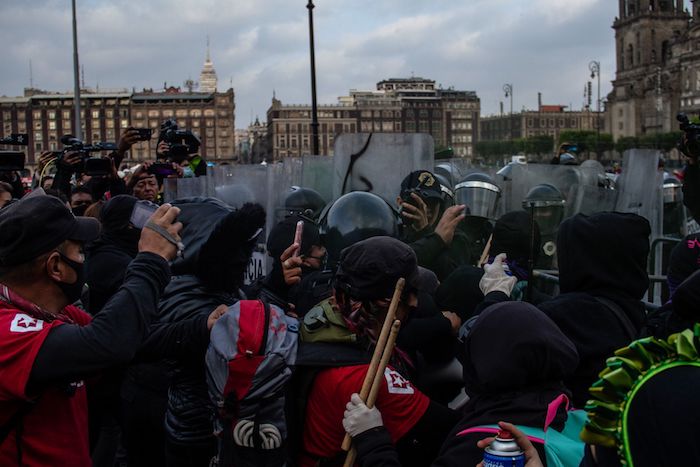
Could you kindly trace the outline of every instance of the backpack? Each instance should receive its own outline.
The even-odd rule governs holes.
[[[278,307],[255,300],[242,300],[231,306],[212,328],[209,347],[206,355],[207,379],[210,395],[217,409],[213,430],[219,439],[219,450],[215,465],[243,467],[253,466],[275,467],[284,465],[286,444],[288,432],[285,415],[285,389],[292,375],[291,367],[295,364],[298,339],[298,321],[288,316]]]
[[[580,434],[587,420],[587,413],[583,410],[569,410],[567,414],[567,419],[561,432],[549,428],[561,404],[565,403],[568,410],[569,404],[568,399],[563,393],[549,404],[548,411],[544,427],[541,429],[527,426],[517,425],[518,428],[526,434],[532,443],[543,445],[546,456],[546,466],[551,467],[578,467],[584,457],[585,443],[580,439]],[[491,436],[497,433],[500,428],[496,425],[486,425],[467,429],[457,434],[458,437],[473,433],[483,433]]]

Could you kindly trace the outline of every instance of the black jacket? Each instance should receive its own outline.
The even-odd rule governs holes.
[[[455,269],[464,264],[468,264],[471,256],[469,241],[465,233],[458,228],[455,232],[451,245],[447,245],[431,226],[420,232],[416,232],[409,228],[405,228],[401,240],[412,248],[416,254],[419,265],[434,272],[440,281],[445,280]]]
[[[166,288],[159,306],[159,323],[173,324],[186,320],[203,320],[219,305],[232,305],[242,297],[238,291],[255,243],[253,235],[264,223],[265,213],[259,205],[244,205],[240,210],[234,210],[216,199],[192,198],[172,203],[182,209],[178,218],[184,225],[181,235],[185,248],[183,257],[173,262],[172,269],[175,276]],[[165,421],[166,433],[170,440],[179,444],[197,444],[213,442],[212,423],[214,409],[209,397],[206,381],[204,360],[209,339],[203,341],[195,335],[190,339],[191,347],[177,358],[170,361],[169,366],[172,377],[168,395],[168,408]],[[201,326],[193,326],[192,333],[199,334]]]
[[[577,215],[564,221],[560,226],[557,244],[561,295],[539,305],[540,309],[546,313],[575,344],[580,358],[579,364],[574,374],[564,382],[572,392],[574,406],[582,409],[588,399],[588,389],[605,365],[606,358],[638,336],[630,337],[621,321],[610,307],[595,298],[600,297],[612,301],[623,311],[638,335],[644,326],[646,317],[645,309],[641,301],[648,286],[648,277],[646,272],[650,230],[649,223],[643,218],[633,214],[611,213],[602,213],[589,216]]]
[[[114,197],[104,205],[101,214],[102,230],[98,239],[86,248],[86,279],[89,289],[88,311],[93,315],[97,314],[105,304],[116,292],[123,282],[128,265],[137,254],[140,235],[140,230],[129,226],[132,211],[136,201],[134,197],[122,195]]]

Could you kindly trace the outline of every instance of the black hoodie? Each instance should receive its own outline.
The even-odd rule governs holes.
[[[580,358],[580,362],[573,376],[564,381],[572,392],[574,405],[582,409],[588,398],[588,389],[605,365],[606,358],[633,340],[628,334],[622,321],[609,306],[599,301],[596,297],[611,301],[620,308],[635,330],[635,339],[645,323],[645,310],[641,300],[649,284],[646,270],[649,247],[650,226],[647,220],[635,214],[617,213],[610,212],[591,215],[578,214],[564,221],[560,226],[557,242],[561,295],[539,305],[540,309],[546,313],[575,344]]]

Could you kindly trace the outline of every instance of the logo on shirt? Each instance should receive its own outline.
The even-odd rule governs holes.
[[[23,332],[32,332],[41,330],[43,327],[44,321],[36,319],[28,315],[19,313],[15,315],[15,316],[10,326],[10,331],[22,333]]]
[[[392,394],[414,394],[414,389],[411,385],[408,380],[407,380],[397,372],[386,367],[385,374],[385,378],[387,381],[388,388],[388,392]]]

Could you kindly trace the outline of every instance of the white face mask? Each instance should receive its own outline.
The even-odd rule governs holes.
[[[193,178],[194,176],[194,171],[188,166],[187,166],[183,168],[183,177],[186,178]]]

